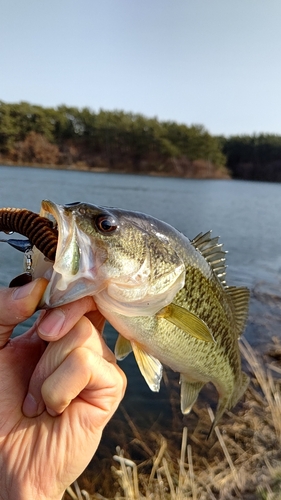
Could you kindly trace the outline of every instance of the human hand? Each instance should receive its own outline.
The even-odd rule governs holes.
[[[104,320],[96,309],[93,299],[89,297],[44,313],[28,331],[21,336],[10,339],[14,326],[33,314],[43,294],[47,283],[43,278],[17,289],[0,289],[0,500],[60,500],[65,490],[83,471],[97,449],[104,427],[115,411],[124,394],[126,383],[124,374],[117,365],[113,354],[104,343],[99,331],[103,328]]]

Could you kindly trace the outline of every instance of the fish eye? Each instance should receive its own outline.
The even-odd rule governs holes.
[[[102,214],[97,217],[95,222],[96,224],[97,229],[102,233],[110,233],[115,231],[118,227],[117,221],[111,216],[106,214]]]

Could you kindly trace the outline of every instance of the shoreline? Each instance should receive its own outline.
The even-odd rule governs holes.
[[[153,177],[174,178],[188,179],[207,180],[232,180],[232,177],[227,173],[222,171],[221,175],[199,176],[188,176],[172,174],[161,172],[153,171],[153,170],[146,172],[132,171],[124,169],[112,169],[104,167],[90,167],[85,164],[45,164],[29,163],[23,162],[21,163],[13,162],[10,160],[0,159],[0,166],[11,167],[24,167],[51,170],[62,170],[83,172],[112,174],[125,175],[149,176]]]

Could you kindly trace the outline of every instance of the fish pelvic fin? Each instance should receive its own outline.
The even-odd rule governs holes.
[[[173,303],[172,303],[160,310],[157,314],[157,318],[164,318],[193,337],[206,342],[215,342],[214,338],[207,325],[197,316],[193,313],[182,307]]]
[[[244,287],[227,287],[226,292],[231,299],[234,309],[235,319],[238,339],[241,335],[245,327],[248,316],[249,305],[250,293],[248,288]]]
[[[226,409],[230,409],[234,407],[238,402],[241,398],[246,390],[249,384],[249,377],[242,371],[240,383],[238,384],[230,397],[225,396],[219,399],[215,417],[208,435],[207,440],[210,437],[215,427]]]
[[[160,384],[162,377],[163,368],[161,362],[153,356],[144,351],[142,347],[136,343],[132,341],[132,347],[135,357],[137,363],[142,374],[148,385],[153,392],[159,392],[160,388]]]
[[[132,350],[131,342],[119,334],[115,346],[115,353],[116,359],[120,361],[124,359],[129,355]]]
[[[181,389],[181,410],[183,414],[188,414],[191,410],[198,397],[200,391],[204,385],[206,383],[198,382],[191,382],[187,380],[184,376],[185,375],[181,375],[180,379]]]

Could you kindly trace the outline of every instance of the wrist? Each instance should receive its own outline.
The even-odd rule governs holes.
[[[62,500],[66,486],[58,480],[58,475],[56,470],[51,472],[45,468],[45,473],[42,472],[38,474],[38,469],[34,463],[29,464],[29,461],[24,459],[24,456],[15,455],[12,444],[10,441],[10,455],[4,461],[5,453],[0,445],[0,500]]]
[[[27,485],[22,485],[15,480],[12,487],[8,489],[2,487],[2,482],[0,477],[0,487],[2,488],[0,494],[0,500],[29,500],[33,499],[40,500],[62,500],[64,494],[56,496],[51,495],[47,497],[44,493],[36,491],[31,487]]]

